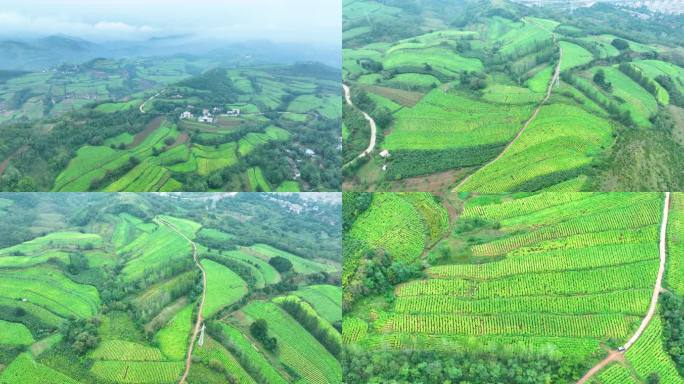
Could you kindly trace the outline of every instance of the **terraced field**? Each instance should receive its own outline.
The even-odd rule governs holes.
[[[671,40],[672,48],[663,48],[658,34],[649,33],[639,39],[596,32],[601,29],[587,21],[610,15],[616,19],[634,17],[621,11],[591,10],[579,20],[548,10],[524,7],[510,2],[491,2],[446,6],[434,0],[415,5],[395,4],[391,7],[374,0],[350,0],[343,3],[343,77],[356,107],[345,109],[344,160],[349,162],[371,143],[368,125],[356,115],[361,111],[369,114],[378,126],[375,150],[345,168],[345,191],[471,191],[493,193],[552,189],[560,191],[631,190],[648,191],[680,188],[684,182],[668,165],[684,160],[677,135],[669,132],[647,144],[638,138],[650,137],[657,126],[681,125],[671,110],[683,102],[684,73],[675,56],[654,54],[682,45]],[[645,163],[657,171],[653,179],[635,182],[637,169],[626,169],[624,163],[636,168]],[[562,80],[553,80],[556,67]],[[365,14],[360,9],[376,10]],[[400,26],[413,25],[409,31]],[[648,22],[629,20],[636,24]]]
[[[575,382],[605,356],[606,350],[616,350],[631,338],[647,314],[659,269],[659,242],[663,217],[663,193],[572,193],[544,192],[533,194],[477,195],[450,195],[448,205],[463,206],[447,235],[432,245],[424,243],[413,252],[424,268],[421,274],[390,287],[390,291],[367,294],[353,301],[343,316],[343,341],[352,355],[362,349],[372,354],[385,350],[408,354],[417,351],[460,353],[464,348],[476,350],[486,345],[501,352],[500,359],[512,359],[503,351],[507,348],[521,348],[529,354],[552,352],[568,364],[576,364],[560,382]],[[662,332],[666,314],[660,309],[634,345],[616,361],[593,377],[591,383],[641,383],[654,374],[667,384],[684,382],[671,353],[664,346],[669,334]],[[371,205],[354,220],[354,224],[345,234],[345,256],[359,251],[358,239],[368,249],[384,249],[396,260],[403,258],[388,236],[384,242],[371,242],[372,236],[359,237],[359,227],[376,234],[400,234],[402,229],[419,227],[412,216],[398,209],[402,194],[374,193]],[[680,222],[682,197],[674,193],[667,225],[667,258],[665,274],[669,290],[681,285],[677,232]],[[360,263],[345,261],[344,295],[358,295],[356,281],[364,278],[365,271],[355,272]],[[379,361],[348,368],[358,376],[360,367],[376,366],[375,377],[395,378],[401,375],[381,370],[385,363]],[[445,372],[446,377],[463,377]]]
[[[224,69],[207,59],[197,63],[208,67],[192,76],[182,76],[171,83],[162,78],[149,89],[115,100],[88,97],[89,103],[82,103],[48,121],[34,115],[26,122],[33,128],[18,132],[19,136],[35,132],[42,142],[27,146],[14,132],[15,125],[8,123],[0,129],[15,138],[0,149],[1,168],[22,173],[35,182],[31,190],[68,192],[89,191],[124,192],[224,191],[317,190],[338,190],[338,181],[323,174],[334,165],[339,154],[335,122],[340,120],[339,72],[322,64],[270,65]],[[51,166],[39,169],[28,162],[31,157],[45,157],[42,161]],[[16,183],[3,179],[0,183],[1,190],[17,190]],[[65,131],[74,126],[89,127],[79,131],[77,137]],[[299,169],[305,166],[307,171],[303,180]],[[52,151],[38,151],[42,145],[50,147]],[[309,151],[319,154],[327,153],[325,158],[311,155]],[[4,108],[2,92],[0,87],[0,108]],[[40,87],[32,83],[24,91]]]
[[[304,201],[303,196],[243,194],[218,197],[214,194],[66,194],[9,194],[0,201],[0,227],[7,228],[9,222],[24,225],[6,233],[0,259],[0,384],[28,383],[166,384],[177,383],[340,383],[341,369],[338,359],[341,347],[341,298],[339,257],[331,252],[339,245],[320,243],[320,236],[339,244],[338,206],[332,201],[309,201],[294,214],[287,204]],[[248,234],[260,233],[258,239],[273,245],[244,241]],[[266,339],[252,329],[257,321],[264,323]],[[213,204],[209,215],[206,204]]]

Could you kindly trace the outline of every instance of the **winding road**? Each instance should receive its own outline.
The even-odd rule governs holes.
[[[192,364],[192,354],[195,342],[200,331],[203,319],[202,314],[206,296],[206,286],[207,282],[206,277],[206,271],[199,261],[197,254],[196,244],[176,228],[176,227],[162,219],[159,219],[159,221],[187,240],[192,245],[193,251],[193,258],[195,263],[202,273],[202,282],[203,286],[201,299],[198,310],[197,319],[189,345],[187,354],[185,371],[179,381],[179,384],[187,383],[186,380]]]
[[[538,105],[531,116],[526,122],[513,139],[513,140],[509,142],[500,154],[490,161],[481,167],[475,172],[469,175],[460,182],[452,191],[457,192],[471,177],[484,169],[504,156],[509,149],[521,136],[527,128],[537,116],[543,105],[547,103],[551,95],[553,87],[559,80],[560,71],[563,54],[562,47],[559,46],[559,58],[551,80],[547,88],[546,95]],[[557,44],[557,40],[555,35],[553,35],[554,44]]]
[[[377,127],[375,122],[369,114],[357,108],[363,115],[368,122],[370,126],[371,132],[369,145],[366,150],[365,150],[355,158],[343,166],[343,168],[348,166],[355,161],[359,159],[364,157],[369,154],[374,150],[376,143]],[[351,99],[351,95],[350,88],[346,84],[342,84],[343,89],[346,102],[349,106],[356,108],[353,103]]]
[[[662,284],[663,276],[665,271],[667,251],[667,226],[670,202],[670,192],[666,192],[665,195],[662,219],[660,230],[659,251],[660,263],[657,277],[655,282],[652,296],[649,308],[638,329],[628,341],[623,346],[624,350],[620,351],[610,351],[608,356],[588,371],[576,384],[584,384],[592,377],[611,362],[624,360],[624,353],[638,340],[645,330],[656,312],[658,299],[660,293],[663,289]]]
[[[145,110],[144,112],[144,107],[147,103],[151,101],[155,98],[159,96],[163,91],[164,90],[160,90],[158,93],[152,96],[142,103],[139,108],[141,113],[146,114]]]

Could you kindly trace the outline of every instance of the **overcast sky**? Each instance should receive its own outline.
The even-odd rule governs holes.
[[[341,0],[35,0],[0,0],[0,36],[29,37],[50,35],[59,33],[99,41],[127,39],[143,39],[155,36],[164,36],[187,33],[236,41],[248,39],[266,39],[278,42],[332,43],[338,44],[341,39]]]

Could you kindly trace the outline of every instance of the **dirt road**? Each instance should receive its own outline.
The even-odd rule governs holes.
[[[658,274],[655,282],[652,296],[649,308],[638,329],[628,341],[624,345],[624,350],[621,352],[615,351],[611,351],[607,357],[595,366],[576,383],[583,384],[603,368],[611,362],[620,360],[624,358],[624,354],[640,337],[648,326],[656,311],[659,294],[663,289],[662,284],[663,276],[665,271],[667,251],[666,247],[667,241],[667,226],[669,213],[670,199],[670,193],[666,191],[665,195],[662,219],[660,230],[659,249],[659,256],[660,260]]]
[[[368,122],[370,126],[371,132],[370,138],[369,145],[366,150],[365,150],[354,159],[349,162],[345,164],[343,168],[354,162],[354,161],[363,157],[369,154],[374,150],[376,143],[377,127],[375,122],[369,114],[359,109],[359,110],[363,115]],[[350,106],[354,107],[351,97],[350,89],[347,85],[343,84],[342,85],[344,92],[346,103]]]
[[[187,383],[186,380],[192,364],[192,354],[195,342],[200,331],[203,319],[202,315],[206,294],[206,271],[199,261],[197,254],[196,244],[171,224],[159,218],[159,221],[187,240],[192,245],[193,251],[193,258],[195,263],[202,273],[202,284],[203,286],[201,299],[198,310],[197,319],[189,345],[186,360],[186,368],[179,382],[179,384]]]
[[[603,360],[593,367],[576,383],[581,384],[585,383],[592,377],[608,365],[613,362],[620,361],[624,361],[624,355],[617,351],[610,351],[608,356]]]
[[[518,139],[537,116],[543,105],[547,102],[551,95],[553,87],[559,80],[560,71],[563,53],[562,49],[559,45],[559,59],[550,82],[549,83],[545,96],[538,105],[529,119],[525,123],[513,139],[513,140],[508,143],[501,153],[492,160],[484,165],[475,172],[463,179],[453,190],[453,192],[457,192],[471,177],[484,169],[501,158]],[[554,37],[554,43],[557,43],[555,36]]]

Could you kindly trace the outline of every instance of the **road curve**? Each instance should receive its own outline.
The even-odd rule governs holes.
[[[549,83],[545,97],[536,108],[531,116],[526,122],[513,139],[513,140],[509,142],[500,154],[477,170],[477,171],[469,175],[460,182],[452,191],[457,192],[472,176],[486,168],[488,166],[500,159],[519,138],[535,118],[536,118],[542,107],[547,102],[551,95],[554,84],[558,83],[563,53],[562,47],[559,46],[559,59],[552,78]],[[554,43],[556,39],[554,35]]]
[[[197,319],[189,345],[187,354],[185,371],[179,381],[179,384],[187,383],[186,380],[192,364],[192,353],[203,319],[202,315],[206,294],[206,271],[199,261],[197,254],[196,244],[171,224],[161,219],[158,220],[188,241],[192,245],[194,262],[201,271],[202,275],[202,282],[203,286],[200,304],[198,310]]]
[[[147,103],[151,101],[155,98],[159,96],[163,91],[163,89],[156,94],[147,99],[147,100],[140,105],[139,109],[141,113],[146,114],[145,110],[144,112],[144,107]]]
[[[657,304],[660,292],[663,290],[662,283],[665,270],[667,251],[666,247],[667,235],[667,226],[669,213],[670,199],[670,192],[666,192],[665,195],[662,219],[660,230],[659,249],[659,256],[660,260],[658,274],[655,282],[652,296],[649,308],[638,329],[628,341],[624,345],[624,350],[621,352],[615,351],[611,351],[608,357],[595,366],[576,383],[583,384],[610,362],[621,359],[623,354],[640,338],[652,319],[657,309]]]
[[[353,162],[369,154],[374,150],[376,143],[377,127],[375,122],[369,114],[359,109],[359,110],[363,115],[368,122],[370,126],[371,132],[370,138],[369,145],[366,150],[365,150],[354,159],[343,166],[346,167]],[[343,89],[346,102],[349,106],[355,107],[351,99],[351,95],[350,88],[346,84],[342,84]]]

